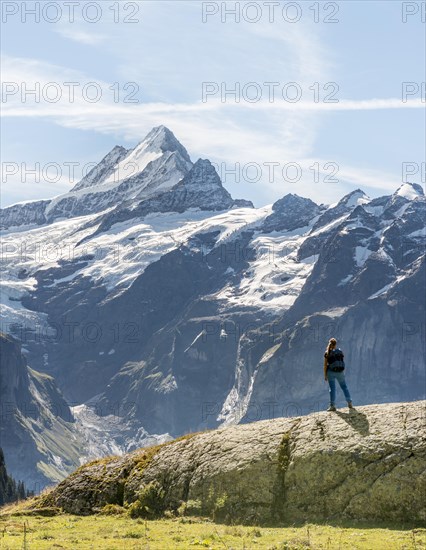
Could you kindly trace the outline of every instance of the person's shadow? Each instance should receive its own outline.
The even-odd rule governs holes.
[[[366,415],[363,413],[355,409],[351,409],[349,413],[344,413],[338,410],[333,414],[336,414],[346,422],[354,429],[359,432],[362,436],[366,436],[370,434],[369,429],[369,423]]]

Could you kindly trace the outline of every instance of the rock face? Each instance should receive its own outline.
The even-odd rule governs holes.
[[[120,161],[122,161],[130,151],[122,147],[117,145],[84,177],[72,188],[72,191],[76,191],[93,187],[101,184],[114,173],[114,169]]]
[[[3,209],[0,209],[0,229],[8,229],[14,227],[19,227],[27,225],[41,225],[46,223],[45,211],[51,200],[38,200],[29,202],[15,204]]]
[[[336,413],[319,412],[302,417],[279,418],[223,428],[186,437],[149,449],[142,449],[123,457],[112,457],[83,466],[63,481],[50,493],[37,500],[35,506],[57,506],[70,513],[89,514],[108,504],[128,505],[142,499],[150,487],[150,506],[159,511],[174,510],[183,502],[187,502],[187,509],[219,518],[254,523],[306,521],[353,518],[371,521],[405,521],[421,524],[426,521],[424,498],[426,487],[425,463],[426,457],[425,401],[364,406],[350,412],[338,409]]]
[[[275,202],[272,207],[272,214],[265,219],[263,226],[264,232],[277,231],[291,231],[309,224],[309,222],[321,212],[325,207],[321,208],[311,200],[294,194],[287,194],[282,198]]]
[[[159,193],[136,204],[125,204],[114,209],[103,216],[101,223],[94,234],[87,237],[89,239],[108,230],[115,224],[138,218],[143,218],[149,214],[160,212],[164,213],[171,212],[182,213],[191,208],[214,212],[229,209],[233,207],[248,207],[253,208],[253,204],[249,201],[238,199],[234,200],[229,193],[222,185],[220,178],[211,162],[207,159],[199,159],[193,166],[186,176],[169,190]]]
[[[8,468],[14,477],[24,480],[28,488],[37,492],[45,485],[53,480],[59,481],[79,464],[77,448],[81,447],[81,442],[73,427],[74,420],[69,407],[50,376],[38,372],[28,367],[19,342],[0,333],[1,376],[0,381],[1,412],[0,433],[0,444],[8,460]]]

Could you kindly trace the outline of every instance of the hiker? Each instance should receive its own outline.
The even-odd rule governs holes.
[[[335,338],[330,338],[327,348],[324,354],[324,378],[329,384],[330,404],[327,411],[336,411],[335,403],[336,395],[336,380],[337,380],[344,394],[350,409],[354,409],[350,394],[345,379],[344,371],[345,367],[344,360],[344,355],[341,349],[337,348],[337,342]]]

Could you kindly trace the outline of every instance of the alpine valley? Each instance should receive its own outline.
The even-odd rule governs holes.
[[[97,457],[123,453],[157,442],[163,442],[186,433],[256,420],[312,413],[327,407],[328,389],[322,374],[323,354],[328,338],[335,335],[345,353],[346,375],[355,405],[425,400],[425,197],[420,184],[404,183],[390,195],[371,198],[358,188],[329,206],[290,193],[270,206],[255,209],[250,201],[231,198],[210,160],[198,159],[194,164],[185,148],[166,127],[156,127],[132,150],[117,145],[71,191],[51,199],[16,204],[1,210],[2,249],[1,264],[1,416],[0,439],[9,472],[33,490],[60,480],[82,463]]]

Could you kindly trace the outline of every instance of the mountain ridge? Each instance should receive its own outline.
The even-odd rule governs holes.
[[[19,203],[0,210],[0,228],[5,229],[34,223],[40,225],[51,223],[58,219],[80,216],[102,211],[112,207],[116,208],[134,206],[153,197],[166,193],[179,183],[186,181],[186,177],[194,167],[187,151],[170,130],[164,126],[159,126],[152,129],[143,140],[130,150],[117,145],[68,192],[51,199]],[[221,189],[222,197],[217,196],[211,206],[211,210],[225,209],[233,205],[229,193],[225,192],[219,177],[211,165],[216,175],[213,179],[216,183],[216,188]],[[209,209],[204,195],[201,191],[198,196],[193,198],[200,200],[200,208]],[[217,201],[221,198],[225,201],[221,206]],[[251,205],[251,201],[243,201],[247,205]],[[198,206],[196,199],[192,206]]]

